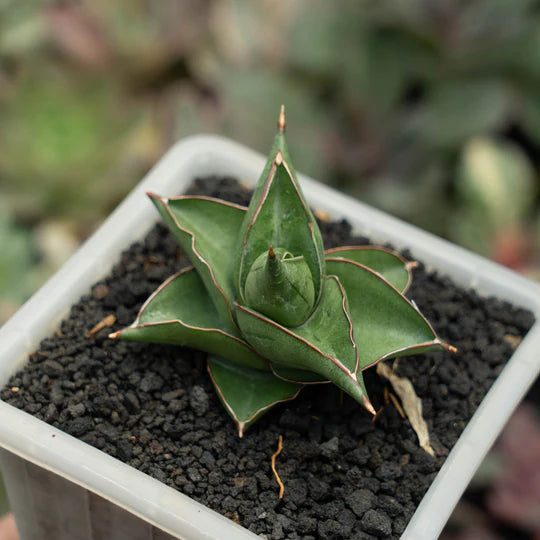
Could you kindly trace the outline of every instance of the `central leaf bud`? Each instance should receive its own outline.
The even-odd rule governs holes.
[[[247,306],[265,315],[283,326],[292,327],[302,324],[309,316],[314,309],[315,299],[315,290],[311,272],[303,256],[295,257],[283,248],[270,249],[256,258],[248,273],[245,284],[244,295]]]

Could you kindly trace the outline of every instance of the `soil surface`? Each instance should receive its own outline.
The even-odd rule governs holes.
[[[383,410],[375,421],[358,404],[331,385],[307,387],[295,401],[273,409],[238,439],[234,424],[218,401],[207,373],[204,353],[184,348],[108,340],[108,333],[131,323],[143,301],[168,276],[188,262],[164,227],[158,224],[141,243],[129,247],[108,277],[98,283],[75,306],[56,334],[44,340],[23,371],[14,376],[1,394],[1,398],[152,476],[268,539],[349,539],[398,538],[459,435],[520,340],[534,322],[531,313],[494,299],[483,299],[418,266],[409,294],[443,339],[459,348],[457,355],[443,352],[399,360],[398,375],[409,377],[422,400],[435,457],[422,450],[409,423],[385,397],[385,382],[371,369],[364,374],[372,403]],[[247,205],[249,197],[232,179],[209,179],[197,180],[191,192],[210,195]],[[365,238],[353,238],[347,221],[320,224],[326,247],[369,243]],[[282,500],[271,467],[271,457],[283,435],[283,450],[275,462],[285,489]],[[88,332],[108,315],[114,315],[117,323],[88,337]]]

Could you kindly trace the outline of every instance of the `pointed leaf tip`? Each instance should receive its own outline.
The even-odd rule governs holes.
[[[419,267],[419,263],[416,261],[409,261],[405,264],[405,268],[409,270],[411,270],[415,269]]]
[[[366,410],[372,414],[372,415],[376,415],[376,412],[371,402],[368,397],[364,394],[362,396],[362,403]]]
[[[286,124],[285,119],[285,107],[282,103],[280,110],[280,112],[278,122],[278,128],[279,134],[283,134],[284,133]]]
[[[275,259],[275,253],[273,247],[274,246],[270,246],[268,252],[268,257],[272,259]]]
[[[440,345],[446,350],[451,353],[457,353],[458,351],[459,350],[455,347],[445,342],[441,342]]]

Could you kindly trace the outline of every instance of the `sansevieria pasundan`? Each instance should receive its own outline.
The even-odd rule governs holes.
[[[331,381],[363,405],[371,413],[375,412],[366,392],[362,371],[382,360],[443,348],[452,349],[438,338],[430,324],[404,294],[411,281],[411,264],[390,250],[376,247],[348,246],[325,250],[317,223],[305,199],[290,160],[285,137],[285,116],[283,106],[279,115],[278,130],[266,165],[259,179],[248,208],[204,196],[185,196],[166,198],[148,194],[193,265],[168,278],[147,300],[130,326],[112,334],[113,338],[189,346],[208,352],[208,371],[221,401],[236,423],[240,437],[248,426],[277,403],[293,399],[304,385]]]

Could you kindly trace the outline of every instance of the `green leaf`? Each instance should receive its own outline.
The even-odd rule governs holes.
[[[0,204],[0,244],[2,248],[2,255],[0,259],[0,300],[12,301],[15,305],[22,304],[39,284],[37,277],[35,255],[36,248],[33,244],[30,231],[17,225],[11,217],[9,208]],[[0,325],[4,322],[0,314]]]
[[[258,182],[240,230],[234,269],[234,284],[238,297],[245,303],[244,288],[248,273],[257,258],[263,253],[268,252],[269,247],[285,249],[295,257],[303,256],[310,270],[314,285],[316,302],[321,295],[324,270],[324,258],[322,240],[318,226],[304,197],[291,165],[283,132],[285,119],[283,115],[283,123],[276,137],[266,166]]]
[[[207,197],[183,196],[168,199],[149,194],[166,223],[181,245],[200,275],[213,302],[223,322],[230,331],[234,328],[234,321],[231,309],[234,293],[230,276],[232,261],[239,229],[245,214],[245,207]]]
[[[309,269],[303,257],[293,257],[286,250],[270,248],[268,252],[264,252],[256,260],[247,276],[244,292],[247,306],[264,314],[280,324],[290,327],[297,326],[305,321],[313,310],[315,303],[315,296],[313,283]]]
[[[208,359],[208,370],[219,397],[227,411],[237,424],[239,437],[242,437],[245,429],[276,404],[294,399],[303,386],[297,384],[286,382],[275,377],[272,373],[249,369],[226,361],[218,357],[213,356]]]
[[[417,309],[396,289],[370,269],[354,262],[343,259],[327,259],[327,273],[337,275],[347,295],[349,308],[348,309],[353,324],[355,341],[358,345],[361,369],[365,369],[383,359],[433,350],[448,347],[438,338],[430,325]]]
[[[408,261],[395,252],[385,248],[368,246],[346,246],[342,247],[334,248],[325,251],[326,260],[333,259],[346,259],[366,266],[380,275],[397,289],[403,293],[408,289],[412,279],[412,269],[416,263]]]
[[[256,312],[237,304],[237,320],[243,334],[249,343],[272,363],[303,370],[313,371],[330,380],[368,408],[371,406],[367,397],[361,372],[356,345],[354,341],[352,324],[347,311],[347,299],[339,281],[335,276],[328,276],[325,281],[324,291],[320,302],[312,316],[302,325],[293,329],[286,328]]]
[[[268,363],[264,360],[234,331],[229,330],[223,323],[200,277],[194,268],[187,268],[170,277],[151,295],[141,309],[136,319],[132,325],[111,335],[121,339],[192,347],[206,352],[223,355],[232,362],[255,369],[269,371]]]

